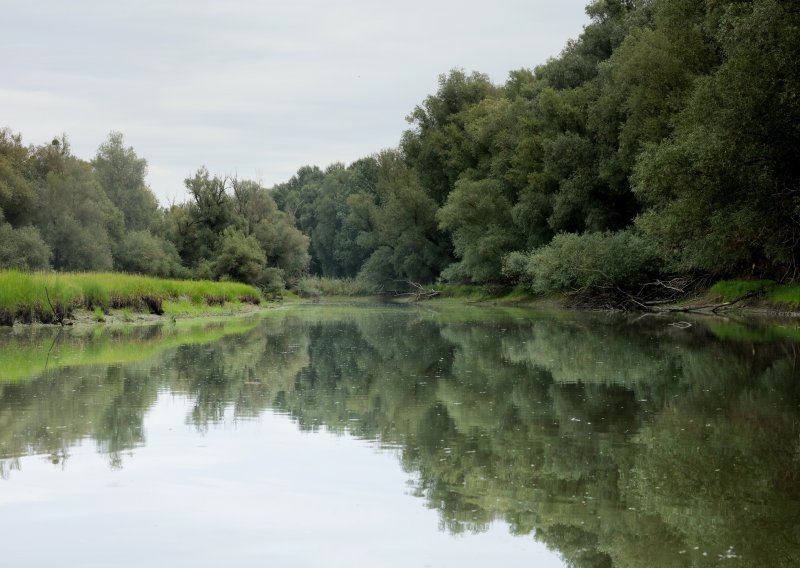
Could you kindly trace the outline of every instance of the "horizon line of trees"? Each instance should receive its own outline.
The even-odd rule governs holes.
[[[279,290],[306,274],[309,265],[308,238],[297,229],[288,215],[278,209],[268,189],[253,181],[211,175],[203,166],[185,181],[188,197],[184,203],[161,207],[145,181],[147,163],[125,144],[121,132],[111,132],[90,163],[72,155],[66,135],[40,146],[24,146],[19,135],[0,128],[0,268],[121,271],[166,277],[235,280],[257,285],[268,291]]]
[[[800,9],[780,0],[595,0],[586,8],[591,22],[558,56],[535,68],[512,71],[504,85],[493,85],[485,74],[455,69],[440,77],[438,89],[411,112],[399,145],[346,165],[304,166],[288,181],[268,189],[254,182],[213,176],[203,168],[186,181],[189,201],[161,209],[143,179],[147,164],[113,132],[90,164],[70,155],[65,138],[46,146],[26,148],[9,130],[0,131],[0,265],[52,266],[57,269],[107,268],[189,277],[231,278],[269,287],[296,283],[306,272],[325,277],[356,277],[378,288],[396,287],[398,281],[524,284],[535,291],[637,283],[653,277],[677,274],[795,280],[800,250]]]

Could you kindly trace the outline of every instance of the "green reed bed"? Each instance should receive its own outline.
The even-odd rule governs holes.
[[[261,295],[257,288],[240,283],[226,282],[172,280],[120,273],[79,273],[25,272],[9,270],[0,272],[0,325],[11,325],[16,321],[24,323],[36,322],[51,323],[61,322],[79,308],[108,310],[126,308],[158,314],[163,314],[163,301],[187,298],[194,304],[221,305],[228,302],[260,303]]]

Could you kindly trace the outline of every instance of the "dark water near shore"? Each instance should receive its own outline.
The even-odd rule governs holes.
[[[251,562],[275,566],[659,566],[799,566],[800,562],[800,335],[796,322],[757,327],[719,320],[683,328],[666,319],[580,314],[545,315],[519,310],[323,306],[290,308],[255,319],[218,323],[62,331],[43,327],[0,331],[0,559],[8,566],[241,566]]]

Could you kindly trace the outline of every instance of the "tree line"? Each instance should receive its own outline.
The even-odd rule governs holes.
[[[772,0],[598,0],[586,8],[591,21],[560,55],[533,69],[513,71],[504,85],[493,85],[486,75],[455,70],[440,77],[438,90],[413,110],[399,146],[346,167],[302,168],[292,180],[275,188],[275,199],[310,237],[313,270],[327,276],[358,276],[380,284],[395,280],[523,283],[537,291],[630,283],[661,275],[690,274],[718,277],[757,276],[788,280],[796,276],[800,237],[800,131],[800,12],[789,3]]]
[[[620,286],[671,274],[795,280],[800,249],[800,12],[792,3],[773,0],[595,0],[586,8],[591,22],[558,56],[534,68],[512,71],[504,85],[493,84],[485,74],[455,69],[439,78],[438,90],[413,109],[399,145],[346,165],[304,166],[288,181],[267,190],[254,182],[214,177],[202,168],[186,182],[190,197],[187,203],[160,210],[143,182],[144,163],[113,133],[90,165],[68,156],[65,143],[25,150],[7,130],[0,139],[0,181],[0,207],[5,212],[4,242],[28,242],[41,265],[49,247],[55,269],[93,262],[129,270],[148,270],[131,251],[145,248],[161,261],[159,271],[258,282],[294,281],[307,270],[324,277],[355,277],[383,289],[405,281],[522,284],[536,291],[595,286]],[[70,212],[46,206],[49,196],[72,192],[80,203]],[[43,202],[35,219],[26,218],[21,199],[36,194]],[[106,237],[85,241],[81,235],[93,230]],[[0,262],[8,263],[8,245],[0,245]],[[115,158],[128,165],[115,170]]]
[[[112,132],[89,163],[74,156],[65,135],[41,146],[23,146],[21,137],[4,128],[0,132],[0,268],[120,271],[184,278],[230,279],[259,285],[266,289],[279,289],[306,273],[309,261],[307,237],[300,232],[287,214],[278,209],[268,189],[251,180],[213,176],[203,167],[185,181],[189,200],[163,208],[145,182],[147,163],[125,144],[121,133]]]

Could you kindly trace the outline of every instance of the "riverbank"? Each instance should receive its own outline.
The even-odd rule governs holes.
[[[174,318],[232,314],[251,311],[263,301],[262,293],[255,287],[239,283],[225,282],[171,280],[117,273],[78,273],[24,272],[8,270],[0,272],[0,326],[37,323],[63,325],[92,320],[96,322],[118,321],[128,322],[165,316]]]
[[[509,287],[447,284],[439,286],[431,286],[426,297],[418,297],[413,294],[393,297],[398,301],[415,301],[421,299],[428,301],[527,307],[545,310],[612,311],[626,311],[648,313],[692,313],[710,315],[736,314],[766,316],[800,317],[800,285],[784,284],[766,280],[727,280],[718,282],[711,286],[670,290],[666,281],[658,284],[670,293],[639,298],[632,292],[621,289],[611,291],[587,289],[578,291],[535,294],[522,287]]]
[[[81,325],[147,323],[168,320],[239,316],[264,310],[265,300],[258,288],[239,283],[227,282],[170,280],[118,273],[34,273],[15,271],[0,271],[0,325],[39,324]],[[403,303],[425,300],[437,303],[505,306],[531,308],[539,310],[626,311],[649,313],[692,313],[710,315],[736,314],[758,316],[800,317],[800,287],[764,280],[738,280],[720,281],[707,288],[696,287],[681,293],[672,290],[665,301],[657,296],[639,299],[625,290],[589,290],[536,294],[520,286],[438,284],[419,288],[406,294],[378,294],[354,281],[308,278],[298,288],[299,295],[285,290],[281,298],[286,304],[347,301],[377,301]]]

